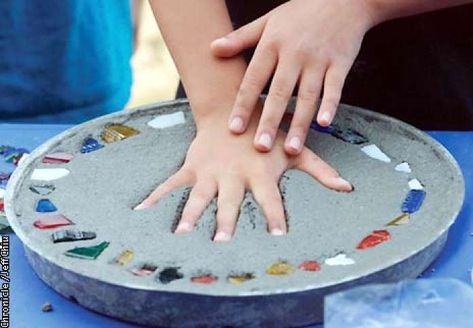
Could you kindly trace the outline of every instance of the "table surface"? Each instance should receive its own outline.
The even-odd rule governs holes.
[[[21,242],[14,234],[10,234],[10,265],[11,269],[10,318],[13,327],[61,327],[67,324],[69,328],[98,327],[134,327],[134,325],[126,323],[89,311],[59,295],[39,279],[29,265],[26,259]],[[429,132],[430,135],[446,147],[457,160],[464,174],[466,190],[464,205],[455,223],[451,228],[446,246],[437,260],[423,273],[422,278],[452,277],[471,284],[470,271],[473,265],[473,132]],[[32,150],[48,139],[70,127],[65,125],[0,124],[0,144],[26,148]],[[47,313],[41,312],[41,307],[46,301],[53,305],[54,311]],[[13,167],[0,161],[0,171],[11,171]]]

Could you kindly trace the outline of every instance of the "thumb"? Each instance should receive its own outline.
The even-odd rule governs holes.
[[[240,53],[245,49],[255,46],[258,42],[262,35],[267,18],[267,16],[265,15],[250,23],[245,25],[221,38],[214,40],[211,44],[211,49],[214,55],[218,57],[232,57]]]

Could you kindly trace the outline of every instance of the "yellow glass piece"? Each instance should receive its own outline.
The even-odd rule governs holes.
[[[273,264],[266,269],[266,273],[270,275],[285,275],[290,274],[293,270],[292,266],[288,263],[284,261],[280,261]]]
[[[240,284],[254,278],[254,275],[251,273],[245,273],[243,274],[236,274],[228,276],[228,281],[233,284]]]
[[[121,124],[109,124],[104,127],[104,128],[102,132],[101,137],[105,142],[110,143],[122,140],[135,135],[139,134],[139,131],[135,129],[125,125]]]
[[[127,249],[125,250],[113,260],[113,263],[124,266],[131,262],[134,256],[134,253],[132,249]]]
[[[405,224],[409,222],[409,214],[407,213],[402,213],[402,214],[398,216],[392,220],[387,223],[386,226],[397,226]]]

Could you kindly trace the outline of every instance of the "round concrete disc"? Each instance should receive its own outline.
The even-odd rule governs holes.
[[[303,325],[323,320],[323,295],[351,286],[371,282],[387,282],[416,277],[433,261],[443,247],[448,231],[461,207],[464,192],[463,180],[458,166],[450,154],[439,144],[425,134],[397,120],[372,112],[344,105],[340,106],[335,123],[342,130],[355,129],[369,140],[361,145],[348,143],[329,134],[311,130],[306,144],[356,187],[352,193],[339,193],[325,188],[302,171],[288,170],[281,179],[280,186],[286,208],[289,231],[285,237],[275,237],[268,234],[264,217],[250,193],[245,196],[234,238],[228,243],[216,244],[211,240],[214,233],[216,204],[211,203],[192,233],[176,236],[172,232],[189,191],[181,188],[170,194],[152,208],[138,211],[133,210],[151,191],[179,168],[195,133],[195,128],[187,102],[178,101],[154,105],[102,117],[75,127],[50,140],[34,151],[13,174],[6,196],[6,212],[12,226],[24,245],[30,263],[41,279],[65,296],[92,310],[136,323],[158,326],[253,326],[269,325],[288,326]],[[408,181],[418,179],[427,194],[420,210],[412,214],[405,224],[385,226],[401,213],[401,205],[409,191]],[[32,224],[42,216],[35,209],[40,198],[47,198],[75,225],[41,230]],[[100,136],[107,123],[121,123],[138,130],[138,134],[117,142],[105,143]],[[94,240],[53,243],[51,233],[68,229],[96,232]],[[65,256],[65,252],[76,247],[94,246],[105,240],[110,245],[94,260]],[[161,129],[152,128],[147,123],[157,116],[184,111],[185,123]],[[67,176],[48,182],[31,180],[33,171],[39,168],[63,168],[69,171]],[[387,230],[391,238],[375,246],[360,250],[356,246],[374,230]],[[42,164],[45,155],[58,152],[70,153],[75,157],[67,164]],[[367,156],[360,148],[374,144],[392,161],[384,162]],[[105,147],[89,153],[80,153],[82,142],[89,136],[96,138]],[[158,277],[165,268],[176,268],[184,277],[163,284]],[[28,188],[39,184],[52,184],[56,189],[47,196],[38,195]],[[113,260],[126,249],[133,250],[134,258],[125,265],[113,264]],[[277,262],[285,262],[283,269],[293,269],[289,274],[273,275],[267,273],[268,267]],[[144,264],[153,264],[158,268],[146,277],[131,273]],[[320,271],[306,271],[298,267],[305,261],[315,261],[320,264]],[[191,277],[210,275],[218,279],[210,284],[193,282]],[[229,281],[229,276],[244,275],[253,279],[236,284]],[[411,173],[399,171],[394,168],[403,161],[409,164]]]

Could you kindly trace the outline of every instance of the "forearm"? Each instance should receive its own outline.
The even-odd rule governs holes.
[[[375,25],[382,22],[393,19],[408,16],[410,16],[423,13],[447,8],[466,4],[473,3],[473,0],[364,0],[372,9],[372,17]]]
[[[150,0],[151,6],[163,36],[176,65],[194,113],[196,120],[209,116],[222,115],[226,120],[246,68],[246,63],[242,57],[238,57],[228,60],[219,59],[212,55],[209,44],[216,38],[231,32],[233,29],[224,0]]]

